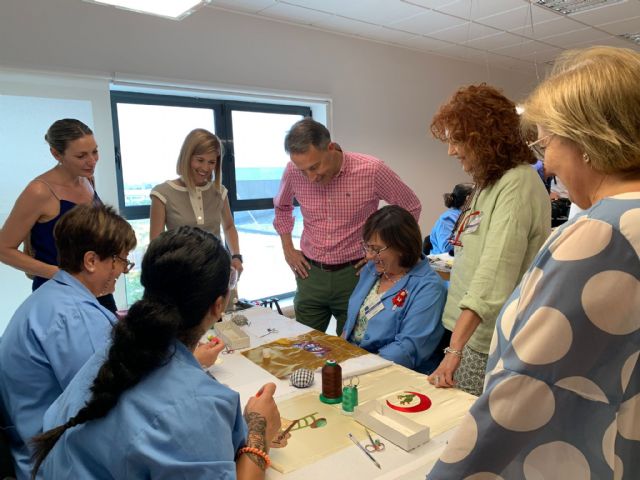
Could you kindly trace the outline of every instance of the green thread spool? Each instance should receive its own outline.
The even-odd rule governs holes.
[[[332,404],[341,403],[342,399],[341,389],[342,381],[342,370],[340,365],[334,360],[327,360],[321,371],[322,379],[322,392],[320,395],[320,399],[323,403]]]
[[[343,412],[348,414],[352,414],[358,405],[358,393],[357,386],[350,386],[352,385],[343,387],[342,402],[342,408]]]

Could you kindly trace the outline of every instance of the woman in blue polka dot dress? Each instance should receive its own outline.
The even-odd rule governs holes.
[[[528,479],[640,479],[640,143],[640,54],[631,50],[608,47],[595,47],[563,53],[549,78],[538,87],[526,102],[523,117],[524,128],[537,127],[538,139],[530,145],[544,156],[545,169],[559,177],[568,188],[571,200],[585,211],[551,235],[501,312],[491,345],[484,391],[469,412],[428,477],[432,479]]]

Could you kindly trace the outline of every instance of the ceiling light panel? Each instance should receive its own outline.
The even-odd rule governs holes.
[[[636,33],[627,33],[619,36],[625,40],[626,40],[630,41],[638,45],[640,45],[640,32]]]
[[[627,0],[536,0],[536,3],[540,6],[557,12],[565,15],[580,12],[615,4],[620,3]]]
[[[84,0],[85,2],[104,5],[114,6],[122,9],[159,16],[175,20],[181,20],[192,13],[199,8],[206,4],[210,3],[210,0],[165,0],[161,1],[155,0]]]

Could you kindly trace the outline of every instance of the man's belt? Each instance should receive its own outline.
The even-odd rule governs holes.
[[[331,272],[340,270],[350,266],[356,265],[362,259],[357,259],[343,263],[339,264],[329,264],[318,262],[307,257],[305,257],[310,264],[320,269],[320,270],[327,271]]]

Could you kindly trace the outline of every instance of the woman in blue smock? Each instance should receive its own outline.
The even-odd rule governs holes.
[[[24,272],[33,280],[32,289],[35,290],[58,272],[58,254],[53,236],[53,231],[56,224],[63,215],[77,205],[98,205],[102,203],[94,187],[94,171],[99,158],[97,145],[92,130],[81,121],[74,119],[61,119],[51,125],[45,136],[52,155],[58,164],[31,181],[17,199],[12,210],[0,232],[0,261]],[[100,303],[112,312],[116,312],[116,305],[112,293],[99,298]],[[24,241],[26,254],[18,248]]]
[[[449,209],[442,213],[434,225],[432,229],[429,237],[431,244],[430,254],[452,253],[453,247],[450,242],[452,232],[467,198],[472,191],[474,185],[468,184],[457,184],[451,193],[444,193],[444,204]]]
[[[363,228],[363,247],[367,262],[361,271],[359,281],[349,300],[347,319],[342,337],[362,348],[408,368],[424,373],[429,373],[435,369],[442,358],[442,353],[438,346],[444,332],[440,321],[446,298],[446,290],[440,278],[430,267],[426,258],[421,255],[421,234],[418,224],[411,214],[399,206],[386,206],[370,215]]]
[[[130,224],[110,207],[80,205],[64,215],[56,225],[54,235],[60,256],[60,270],[22,303],[11,318],[0,343],[0,411],[4,411],[4,419],[18,480],[27,480],[31,469],[30,454],[28,443],[33,436],[42,432],[44,414],[89,358],[97,351],[103,351],[110,338],[112,327],[116,322],[115,315],[99,304],[96,297],[113,291],[118,277],[133,267],[126,257],[136,244],[136,237]]]
[[[142,262],[141,284],[145,287],[143,297],[130,308],[127,316],[116,324],[109,349],[91,358],[45,415],[44,429],[52,429],[35,438],[36,469],[43,478],[110,479],[114,478],[195,479],[262,479],[270,462],[268,454],[270,444],[280,427],[280,415],[273,399],[275,384],[267,384],[246,404],[243,417],[238,393],[219,383],[200,366],[192,352],[202,336],[222,315],[229,291],[235,286],[237,276],[231,266],[229,254],[216,236],[194,227],[183,226],[163,233],[150,244]],[[215,347],[219,353],[225,346],[220,342]]]

